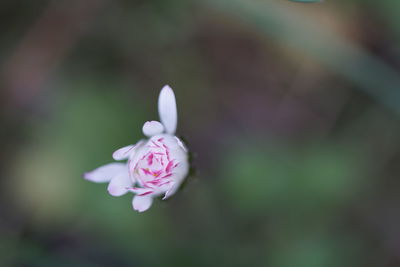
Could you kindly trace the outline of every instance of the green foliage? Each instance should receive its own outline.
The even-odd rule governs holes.
[[[360,173],[357,173],[360,165],[360,160],[358,156],[349,152],[345,146],[341,148],[333,145],[323,144],[309,144],[309,148],[298,150],[294,149],[286,150],[279,146],[258,145],[243,147],[234,147],[228,154],[222,170],[228,172],[224,186],[232,196],[232,200],[238,209],[248,212],[271,212],[284,209],[300,213],[308,211],[323,214],[324,210],[339,207],[348,201],[360,188]]]

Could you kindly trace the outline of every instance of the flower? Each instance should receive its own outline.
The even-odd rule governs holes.
[[[110,163],[84,174],[84,178],[90,181],[99,183],[104,182],[109,182],[108,187],[108,192],[114,196],[120,196],[130,192],[135,194],[132,203],[133,209],[142,212],[150,208],[154,197],[164,195],[163,200],[173,195],[177,190],[187,175],[189,168],[187,148],[179,138],[175,136],[177,124],[177,111],[175,97],[173,90],[168,86],[164,86],[160,93],[158,101],[158,109],[161,122],[155,121],[148,121],[143,126],[143,134],[149,138],[144,139],[133,145],[129,145],[115,151],[112,156],[117,161],[128,159],[126,163]]]

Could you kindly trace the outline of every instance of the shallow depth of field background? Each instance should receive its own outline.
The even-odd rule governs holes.
[[[8,0],[0,2],[0,266],[240,266],[309,267],[400,266],[400,18],[400,1],[382,0],[326,0],[322,3],[305,4],[282,0],[147,0],[133,1],[89,0],[37,1]],[[157,200],[149,211],[139,214],[131,209],[132,194],[117,198],[107,195],[106,184],[94,184],[82,179],[82,173],[112,161],[111,152],[142,138],[141,127],[145,121],[158,119],[156,103],[159,91],[166,83],[175,89],[179,111],[178,133],[187,143],[192,153],[194,171],[181,191],[168,201]]]

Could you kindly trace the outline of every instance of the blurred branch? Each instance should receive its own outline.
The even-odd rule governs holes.
[[[83,1],[75,0],[73,1],[51,1],[48,7],[43,14],[27,33],[13,54],[11,55],[2,68],[1,74],[5,84],[5,92],[6,96],[9,100],[7,104],[11,106],[22,106],[28,103],[42,89],[52,72],[60,63],[68,52],[78,40],[80,35],[85,31],[88,25],[93,19],[98,9],[104,1],[102,0],[93,0]]]
[[[400,77],[398,72],[384,62],[379,58],[371,54],[363,48],[340,34],[324,27],[319,21],[303,15],[299,12],[295,12],[286,5],[273,1],[235,0],[207,0],[208,5],[220,12],[232,15],[241,19],[241,21],[255,28],[262,33],[273,37],[282,42],[287,46],[301,51],[321,63],[329,67],[339,74],[354,82],[360,90],[365,92],[400,115]]]

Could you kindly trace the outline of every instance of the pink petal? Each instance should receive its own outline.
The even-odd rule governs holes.
[[[153,189],[147,188],[132,187],[127,190],[134,193],[136,193],[137,195],[141,195],[145,194],[146,195],[153,192]]]
[[[108,186],[108,192],[113,196],[120,196],[126,193],[127,193],[129,188],[132,187],[132,182],[128,174],[127,167],[125,172],[119,174],[112,179]]]
[[[143,130],[142,128],[144,135],[145,135],[149,137],[160,134],[164,132],[164,127],[160,122],[156,121],[147,121],[143,126]]]
[[[170,173],[173,167],[174,163],[173,159],[172,161],[169,161],[168,166],[167,164],[165,171],[167,172],[165,173]]]
[[[126,172],[126,164],[120,163],[111,163],[106,165],[105,165],[98,168],[90,172],[88,172],[84,174],[84,178],[90,181],[99,183],[104,182],[108,182],[114,177],[120,173],[125,172]]]
[[[166,130],[166,132],[173,135],[175,133],[177,126],[177,110],[175,96],[173,90],[167,85],[162,88],[162,89],[159,96],[158,103],[158,108],[160,119],[164,126]]]
[[[132,203],[133,207],[133,209],[138,211],[141,212],[145,211],[150,208],[151,204],[152,206],[153,199],[152,197],[148,195],[144,196],[140,196],[136,195],[133,199]]]

